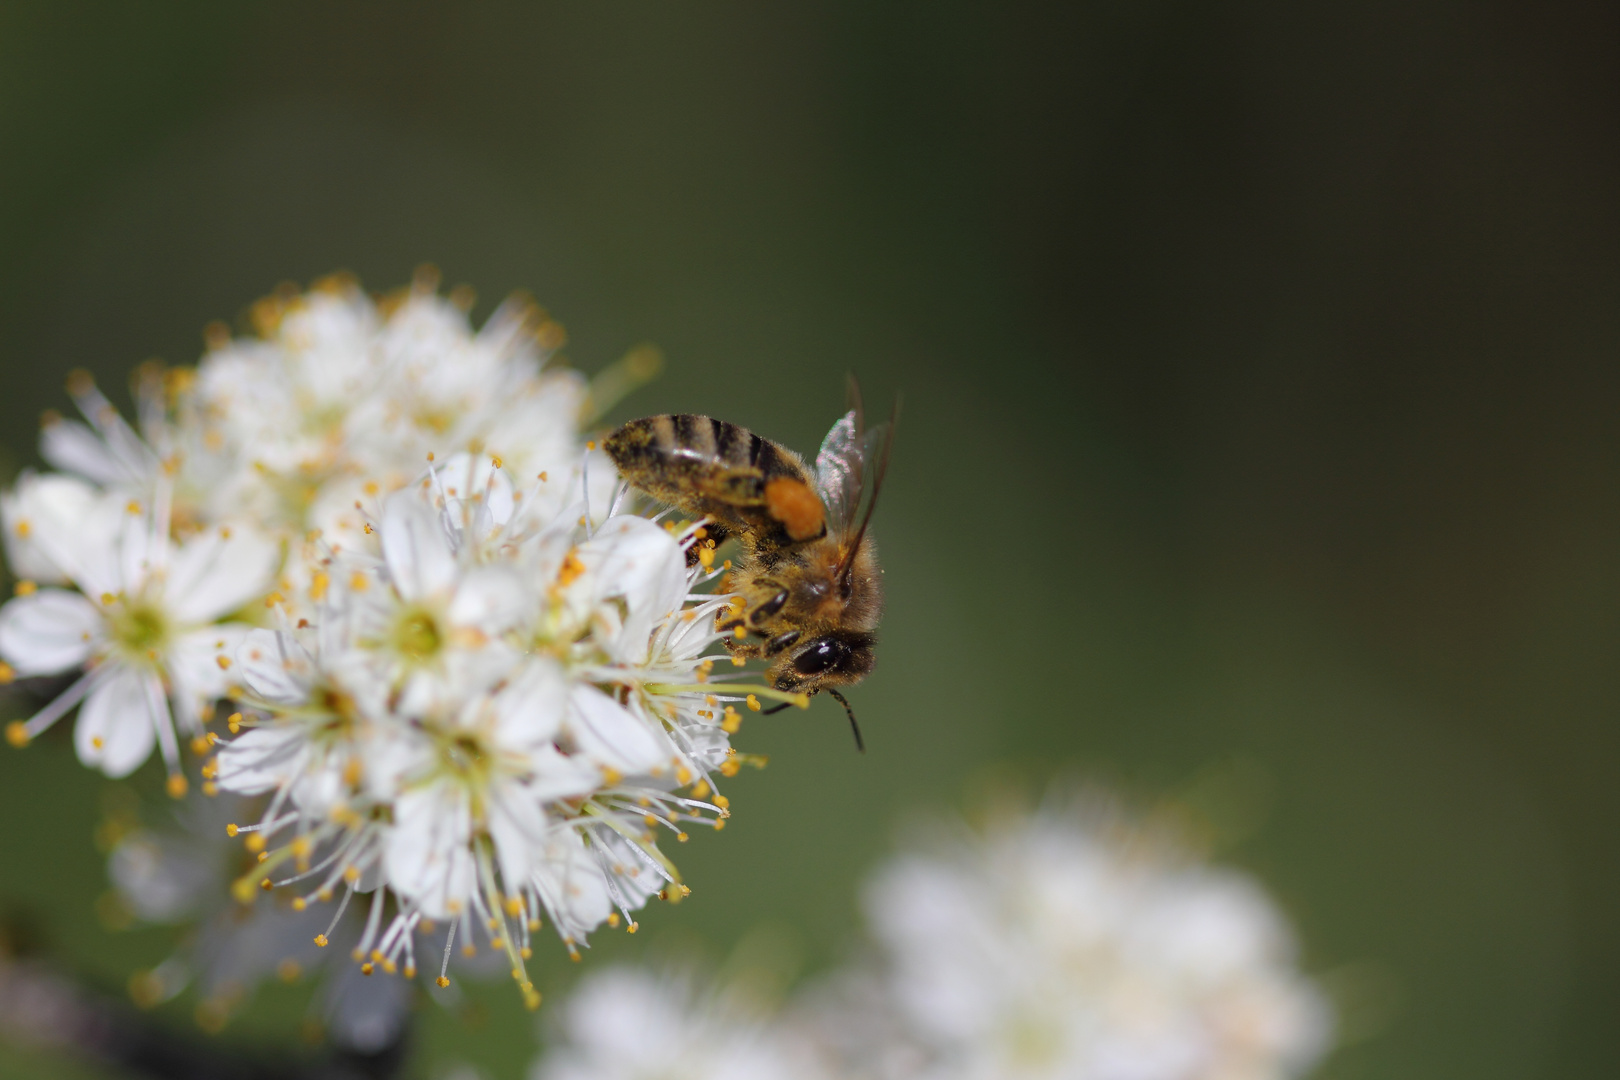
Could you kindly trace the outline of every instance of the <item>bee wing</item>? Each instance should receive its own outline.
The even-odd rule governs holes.
[[[865,450],[859,424],[859,410],[852,409],[837,421],[824,440],[815,460],[815,483],[817,492],[826,508],[829,530],[835,532],[843,531],[853,518],[860,500],[865,458]]]
[[[888,446],[898,409],[891,419],[869,430],[865,429],[863,404],[859,385],[854,375],[849,374],[846,386],[848,411],[832,428],[824,440],[815,462],[816,489],[827,510],[828,530],[834,534],[847,534],[852,530],[864,498],[875,495],[887,460]],[[878,466],[875,474],[870,467],[874,461]]]

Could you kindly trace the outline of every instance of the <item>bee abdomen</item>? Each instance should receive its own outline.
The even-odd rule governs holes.
[[[803,462],[791,452],[737,424],[695,414],[667,414],[631,421],[607,437],[603,446],[627,481],[658,499],[694,515],[709,515],[748,535],[755,544],[768,548],[802,542],[824,534],[824,512]]]
[[[631,421],[610,435],[604,448],[621,468],[713,467],[757,471],[762,481],[782,474],[804,479],[804,468],[775,444],[736,424],[697,414],[667,414]]]

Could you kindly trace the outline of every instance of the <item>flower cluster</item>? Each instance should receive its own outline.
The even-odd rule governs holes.
[[[1290,928],[1259,886],[1245,875],[1200,862],[1167,837],[1123,816],[1112,803],[1095,798],[1002,818],[983,830],[940,834],[879,870],[866,890],[868,920],[879,946],[876,955],[826,979],[772,1019],[753,1016],[725,995],[692,994],[686,977],[596,972],[563,1011],[557,1042],[533,1074],[541,1079],[720,1075],[725,1065],[746,1050],[760,1080],[811,1080],[828,1077],[909,1080],[1288,1080],[1314,1068],[1331,1044],[1332,1013],[1318,988],[1298,970]],[[649,1065],[647,1040],[627,1037],[612,1021],[623,1014],[643,1017],[643,1030],[677,1030],[684,1039],[657,1042],[669,1054]]]
[[[779,693],[718,678],[715,615],[734,600],[705,590],[717,575],[701,523],[665,524],[620,510],[623,493],[609,461],[578,433],[591,392],[577,375],[548,362],[561,331],[532,305],[508,301],[479,329],[429,282],[378,302],[342,278],[305,292],[283,291],[251,309],[258,336],[236,340],[217,330],[196,370],[142,371],[135,382],[140,424],[131,427],[83,375],[69,384],[86,422],[48,419],[41,453],[57,471],[25,474],[0,503],[18,595],[0,610],[0,654],[9,676],[79,675],[35,717],[8,726],[8,740],[22,746],[79,704],[75,741],[81,761],[117,778],[160,751],[176,798],[188,791],[182,745],[202,756],[203,793],[257,796],[263,812],[228,827],[255,860],[232,888],[242,903],[285,885],[293,911],[335,902],[325,946],[357,894],[365,913],[353,953],[364,971],[416,973],[419,937],[441,927],[443,960],[480,937],[505,955],[529,1005],[539,1000],[524,972],[533,934],[547,919],[573,955],[600,923],[628,923],[653,894],[675,899],[688,892],[657,840],[724,824],[729,806],[716,785],[747,761],[728,745],[743,706]]]

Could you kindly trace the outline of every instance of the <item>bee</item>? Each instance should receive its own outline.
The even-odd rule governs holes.
[[[716,545],[734,537],[742,550],[727,587],[742,598],[743,606],[722,611],[715,621],[734,657],[769,659],[768,679],[777,689],[813,695],[826,690],[846,709],[858,749],[865,748],[852,708],[837,688],[858,682],[871,672],[882,605],[881,573],[869,525],[887,466],[895,418],[866,430],[858,389],[852,378],[849,385],[850,408],[825,437],[812,469],[797,453],[736,424],[696,414],[659,415],[631,421],[608,435],[603,446],[628,484],[695,518],[707,518],[706,534]]]

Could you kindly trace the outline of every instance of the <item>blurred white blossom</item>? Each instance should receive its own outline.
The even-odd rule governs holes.
[[[1282,1080],[1307,1073],[1329,1046],[1332,1022],[1326,999],[1298,969],[1294,940],[1285,918],[1250,877],[1198,861],[1166,835],[1131,821],[1106,800],[1096,798],[1053,805],[1031,815],[1004,815],[982,829],[936,833],[880,870],[867,887],[865,908],[882,960],[833,979],[808,1013],[851,1075],[951,1080]]]
[[[832,1080],[822,1072],[811,1050],[736,987],[707,987],[688,974],[659,974],[625,967],[596,971],[582,981],[554,1019],[546,1052],[531,1071],[532,1080]]]

